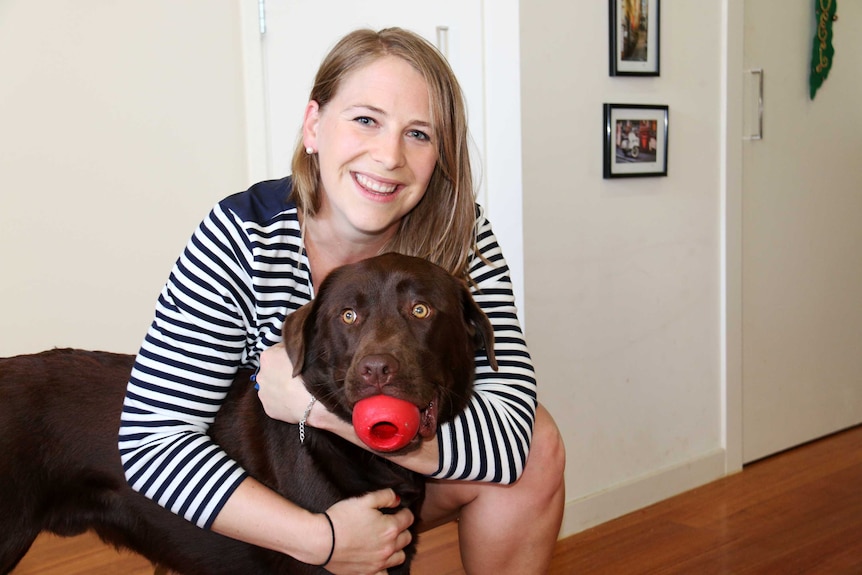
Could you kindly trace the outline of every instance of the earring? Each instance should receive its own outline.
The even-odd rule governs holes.
[[[305,148],[305,150],[306,154],[311,155],[314,153],[314,149],[311,147],[309,146]]]

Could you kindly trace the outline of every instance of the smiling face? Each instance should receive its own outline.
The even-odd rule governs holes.
[[[303,126],[303,144],[317,152],[320,166],[321,204],[316,219],[328,221],[343,240],[363,240],[372,237],[387,238],[394,234],[402,217],[413,209],[425,194],[437,161],[437,142],[432,126],[427,85],[420,73],[404,60],[395,56],[384,56],[350,73],[342,82],[335,95],[322,109],[316,101],[308,103]]]

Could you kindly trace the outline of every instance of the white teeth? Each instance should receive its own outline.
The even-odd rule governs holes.
[[[377,193],[389,194],[394,192],[397,187],[396,185],[380,183],[365,176],[357,173],[356,175],[356,179],[359,184],[368,189]]]

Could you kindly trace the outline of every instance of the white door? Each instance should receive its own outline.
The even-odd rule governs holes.
[[[745,0],[745,68],[763,70],[763,139],[745,142],[743,160],[742,239],[743,458],[746,463],[862,422],[862,160],[862,85],[859,78],[862,62],[856,41],[862,31],[862,2],[839,2],[839,20],[834,23],[836,55],[830,75],[812,102],[808,94],[808,75],[815,24],[814,3],[779,0]],[[746,95],[749,102],[756,97],[758,76],[752,73]],[[753,135],[759,128],[753,114],[746,119],[745,131]]]
[[[417,32],[433,43],[444,53],[458,78],[466,98],[477,199],[485,208],[511,269],[517,303],[523,314],[523,264],[518,16],[518,0],[438,0],[434,2],[413,2],[397,0],[265,0],[265,30],[260,46],[265,101],[266,177],[281,177],[290,172],[290,161],[299,133],[303,113],[315,73],[324,56],[340,37],[358,27],[381,28],[395,25]]]

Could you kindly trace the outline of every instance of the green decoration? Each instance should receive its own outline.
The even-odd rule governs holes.
[[[837,20],[836,11],[837,0],[815,0],[815,12],[817,24],[813,45],[809,82],[810,86],[810,99],[814,99],[817,91],[827,77],[833,63],[834,49],[832,44],[833,36],[833,21]]]

